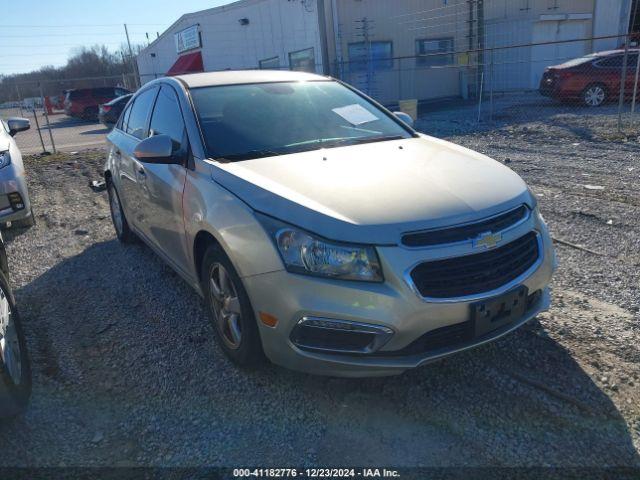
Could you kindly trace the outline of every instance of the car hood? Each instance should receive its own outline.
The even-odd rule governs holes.
[[[330,239],[377,244],[397,244],[404,232],[464,223],[495,214],[523,203],[533,206],[534,200],[522,179],[507,167],[479,153],[436,138],[421,135],[416,138],[333,148],[231,163],[214,163],[212,169],[213,179],[256,210]]]

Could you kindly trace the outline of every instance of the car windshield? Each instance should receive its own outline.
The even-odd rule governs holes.
[[[337,82],[329,81],[313,81],[203,87],[192,89],[192,97],[202,130],[209,156],[224,161],[236,161],[340,146],[412,137],[411,133],[388,115],[356,93]]]

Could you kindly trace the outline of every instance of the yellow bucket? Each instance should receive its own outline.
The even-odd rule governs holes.
[[[412,99],[410,100],[399,100],[399,107],[400,111],[409,115],[413,118],[414,122],[418,117],[418,99]]]

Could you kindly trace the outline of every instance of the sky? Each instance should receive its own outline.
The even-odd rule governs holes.
[[[47,65],[63,66],[70,55],[83,46],[104,45],[113,51],[120,50],[121,45],[127,43],[123,24],[127,23],[132,43],[147,44],[146,32],[153,41],[157,32],[161,33],[183,14],[206,9],[233,2],[230,0],[183,0],[179,1],[155,0],[24,0],[14,1],[4,0],[2,26],[0,30],[0,73],[5,74],[31,71]]]

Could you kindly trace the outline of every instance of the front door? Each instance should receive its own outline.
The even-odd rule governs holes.
[[[149,117],[158,91],[158,87],[153,87],[139,93],[131,104],[123,114],[113,154],[117,157],[118,167],[118,181],[116,185],[121,202],[128,220],[135,230],[140,230],[140,220],[142,215],[140,197],[140,162],[134,157],[134,151],[138,143],[147,137]]]
[[[175,266],[185,272],[189,272],[182,203],[186,174],[185,164],[168,164],[140,163],[139,174],[140,180],[138,184],[142,215],[140,225],[143,235],[168,257]],[[173,143],[173,151],[176,158],[185,159],[189,150],[183,118],[176,93],[170,85],[163,85],[159,92],[151,118],[149,129],[149,136],[164,134],[169,136]]]

